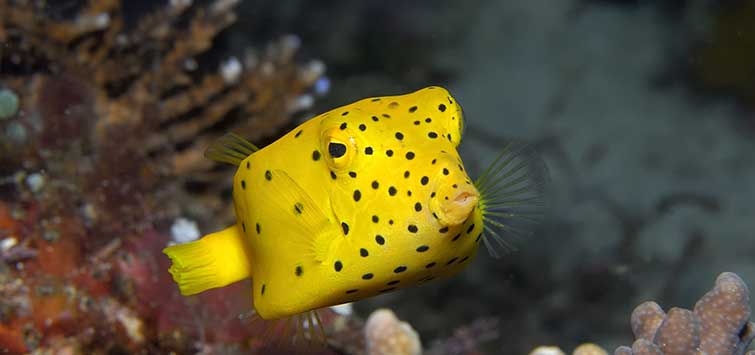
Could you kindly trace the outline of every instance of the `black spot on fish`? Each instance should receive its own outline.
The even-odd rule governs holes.
[[[401,132],[396,132],[395,134],[395,138],[398,140],[403,140],[404,136]]]
[[[432,131],[428,133],[428,137],[432,139],[434,139],[438,137],[438,134],[436,132],[432,132]]]
[[[352,178],[356,178],[357,177],[357,173],[353,171],[351,171],[347,174]]]
[[[409,232],[413,233],[417,233],[418,231],[418,227],[416,225],[410,224],[407,228]]]
[[[340,272],[342,270],[343,266],[341,262],[341,261],[336,260],[334,264],[334,268],[336,272]]]
[[[482,234],[481,232],[477,237],[476,236],[475,242],[479,242],[481,238]]]
[[[422,210],[422,206],[420,202],[416,202],[414,206],[415,211],[420,212]]]
[[[407,196],[411,197],[412,195],[412,191],[411,190],[407,190]]]
[[[248,160],[246,163],[246,168],[249,169],[250,169],[250,163]]]
[[[399,266],[395,268],[393,272],[396,273],[401,273],[407,270],[407,267],[405,266]]]
[[[266,289],[266,285],[264,284],[262,284],[261,289],[261,295],[264,295]]]
[[[440,104],[438,107],[439,111],[443,112],[447,109],[446,108],[445,104]]]
[[[358,189],[354,191],[353,196],[354,201],[357,202],[361,199],[361,193]]]
[[[376,180],[371,183],[371,187],[374,189],[378,189],[379,188],[379,184],[377,180]]]
[[[426,265],[425,266],[426,269],[429,269],[435,266],[437,264],[434,262],[432,262]]]
[[[272,172],[271,174],[270,170],[267,170],[264,175],[265,175],[265,179],[269,181],[272,179]]]
[[[405,171],[403,176],[405,177],[403,178],[409,178],[410,174],[410,171],[406,170],[408,171]]]
[[[382,235],[377,235],[375,238],[377,244],[382,245],[384,245],[385,241],[384,237],[380,236]]]
[[[261,232],[261,227],[259,223],[256,223],[255,227],[256,229],[256,233],[259,235]]]
[[[457,260],[458,258],[459,257],[455,257],[451,259],[446,263],[447,266],[451,264]]]
[[[364,248],[360,248],[360,256],[363,257],[367,257],[369,254],[368,250]]]
[[[414,123],[414,125],[420,125],[421,122],[418,120],[416,120],[412,123]]]
[[[416,112],[417,110],[417,106],[413,106],[409,108],[409,112],[412,113]]]
[[[449,227],[447,226],[445,226],[439,229],[439,233],[447,233],[449,229]]]
[[[341,124],[339,128],[342,130],[345,130],[347,128],[347,124],[348,123],[344,122],[342,123]]]
[[[240,223],[242,224],[242,230],[245,234],[246,230],[245,224],[244,222]]]
[[[405,154],[407,160],[411,160],[414,159],[415,155],[416,154],[410,151],[406,153],[406,156]]]
[[[457,240],[461,237],[461,233],[460,233],[456,235],[452,238],[452,241],[456,241]]]
[[[418,252],[424,252],[428,250],[429,250],[429,246],[425,245],[421,245],[423,246],[419,246],[416,250]]]
[[[432,191],[430,197],[433,198],[436,196],[436,192],[433,191],[433,193]]]
[[[347,111],[345,111],[340,115],[345,116],[349,114],[349,112]]]
[[[436,278],[433,276],[429,276],[427,277],[426,277],[420,280],[419,282],[423,283],[426,282],[430,281]]]
[[[301,214],[303,210],[304,205],[300,202],[297,202],[294,206],[295,215],[296,214]]]
[[[389,157],[392,157],[393,155],[393,150],[389,149],[386,151],[386,155]]]
[[[336,174],[332,171],[330,171],[330,175],[333,180],[336,180],[337,178]]]
[[[390,118],[391,116],[389,114],[383,113],[381,116],[385,118]]]
[[[388,190],[390,196],[395,196],[397,192],[397,189],[395,187],[391,186],[390,186]]]
[[[427,123],[431,123],[432,121],[432,119],[428,117],[428,118],[425,119],[426,124]]]
[[[372,155],[373,153],[373,148],[368,146],[368,147],[365,148],[364,153],[367,155]]]
[[[437,159],[433,159],[431,162],[432,165],[435,165],[437,161]]]
[[[348,290],[344,293],[349,294],[355,293],[359,291],[358,289],[352,289]]]
[[[398,107],[400,105],[396,102],[392,102],[389,104],[389,108],[394,109]]]
[[[373,215],[372,218],[372,222],[374,223],[378,223],[379,221],[379,217],[377,215]]]
[[[373,278],[375,276],[371,273],[365,273],[367,274],[363,274],[362,277],[363,280],[369,280]]]
[[[449,171],[447,168],[443,168],[442,172],[444,176],[445,175],[449,175],[450,172]]]
[[[466,256],[460,260],[459,263],[460,264],[468,260],[469,258],[469,256]]]
[[[361,131],[365,131],[366,129],[366,125],[364,124],[360,124],[359,126],[359,130]]]
[[[429,178],[427,176],[423,176],[420,181],[422,185],[427,185],[429,181]]]
[[[302,275],[303,271],[302,267],[300,266],[296,266],[295,273],[296,276],[300,277]]]
[[[471,224],[468,228],[466,232],[468,234],[470,234],[474,229],[475,228],[475,224]]]
[[[301,135],[303,131],[301,130],[299,130],[295,135],[294,137],[297,138]]]
[[[389,287],[391,288],[387,288],[385,289],[379,290],[379,293],[384,293],[392,291],[396,289],[395,287]]]
[[[388,286],[392,286],[397,284],[400,283],[400,280],[394,280],[387,283]]]
[[[391,219],[389,219],[389,225],[393,225],[394,223],[395,222]]]
[[[314,161],[318,161],[320,158],[320,152],[318,150],[314,150],[312,153],[312,158]]]
[[[372,119],[374,122],[378,122],[379,120],[380,119],[376,116],[372,116]]]
[[[381,100],[381,98],[375,98],[371,99],[371,102],[376,102]]]
[[[341,224],[343,232],[344,235],[348,235],[349,231],[349,226],[346,222],[342,222]]]
[[[451,133],[448,133],[447,136],[448,141],[452,141],[452,137]]]
[[[242,189],[245,189],[246,185],[245,181],[243,180],[242,179],[241,184]]]

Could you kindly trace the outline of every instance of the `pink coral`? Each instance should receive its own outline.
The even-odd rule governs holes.
[[[753,338],[754,323],[749,322],[751,312],[749,304],[749,290],[743,280],[733,273],[725,272],[718,276],[714,288],[702,297],[691,311],[680,308],[672,308],[666,315],[656,302],[646,302],[635,308],[631,318],[632,329],[637,339],[631,348],[623,346],[616,349],[615,355],[685,355],[689,354],[712,355],[742,355]]]

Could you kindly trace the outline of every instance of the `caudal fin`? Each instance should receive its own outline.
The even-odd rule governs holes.
[[[178,284],[181,294],[186,296],[196,294],[212,288],[222,287],[251,276],[250,257],[244,242],[244,236],[239,227],[235,225],[218,232],[207,235],[196,241],[167,247],[162,251],[172,260],[172,265],[169,269],[174,281]]]

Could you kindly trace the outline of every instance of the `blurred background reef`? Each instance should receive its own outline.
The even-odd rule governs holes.
[[[724,337],[733,345],[720,353],[743,354],[752,337],[748,284],[755,281],[755,0],[610,0],[454,1],[240,0],[90,1],[0,0],[0,353],[74,354],[177,353],[228,354],[285,352],[263,336],[260,326],[243,316],[250,308],[247,283],[185,299],[179,295],[167,272],[168,261],[159,251],[169,243],[190,240],[232,222],[230,187],[233,170],[202,158],[208,142],[231,130],[263,146],[312,115],[364,97],[404,93],[429,85],[445,85],[464,106],[468,126],[460,152],[473,174],[488,163],[504,138],[519,138],[534,143],[552,172],[548,221],[531,239],[517,243],[519,250],[498,261],[483,255],[459,277],[386,295],[327,313],[326,321],[332,344],[316,351],[326,354],[426,353],[431,354],[526,354],[540,345],[556,344],[581,355],[606,353],[590,342],[612,350],[623,344],[639,344],[637,349],[619,348],[617,354],[654,354],[655,339],[681,339],[697,333],[697,342],[672,342],[681,348],[702,346],[702,339]],[[706,313],[733,320],[712,333]],[[697,309],[714,298],[720,307]]]

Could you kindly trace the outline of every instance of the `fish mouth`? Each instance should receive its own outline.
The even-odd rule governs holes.
[[[473,185],[466,185],[453,187],[457,185],[445,184],[438,192],[431,202],[431,208],[442,225],[447,226],[453,226],[463,224],[468,218],[478,204],[480,199],[479,193]]]

